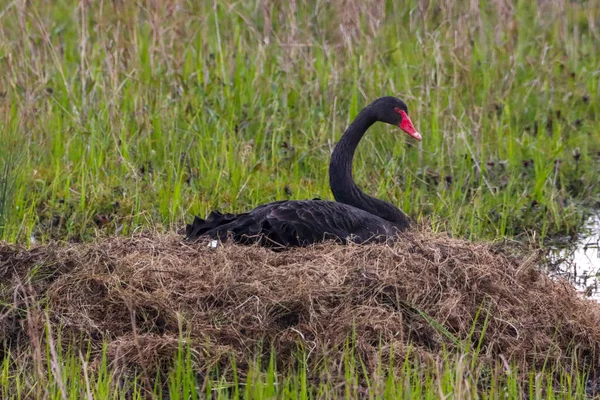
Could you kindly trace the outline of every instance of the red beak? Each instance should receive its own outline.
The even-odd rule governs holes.
[[[422,140],[422,138],[420,134],[415,128],[406,112],[402,110],[398,110],[398,111],[402,117],[402,120],[399,126],[402,130],[417,140]]]

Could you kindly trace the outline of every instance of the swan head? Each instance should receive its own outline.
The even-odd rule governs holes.
[[[382,97],[374,101],[371,105],[377,119],[382,122],[397,126],[410,136],[417,140],[422,140],[421,136],[414,126],[408,115],[408,109],[405,103],[401,100],[391,96],[385,96],[387,97]]]

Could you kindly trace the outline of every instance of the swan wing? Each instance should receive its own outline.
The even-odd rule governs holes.
[[[291,246],[304,245],[327,240],[336,240],[345,243],[349,240],[362,242],[377,234],[384,233],[380,226],[381,219],[357,208],[340,203],[328,201],[287,201],[269,209],[264,218],[263,229],[264,234],[271,240],[284,246]]]

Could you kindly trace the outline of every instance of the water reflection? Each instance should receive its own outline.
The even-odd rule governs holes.
[[[569,244],[565,243],[555,243],[549,246],[552,250],[549,256],[550,259],[548,265],[550,273],[568,278],[581,293],[587,297],[595,299],[600,301],[600,211],[599,211],[587,219],[583,232],[576,241]]]

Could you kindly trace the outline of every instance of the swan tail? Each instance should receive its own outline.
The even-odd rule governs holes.
[[[237,214],[223,214],[217,211],[212,211],[209,215],[206,220],[197,216],[196,215],[192,224],[186,224],[186,240],[194,240],[202,236],[207,236],[224,241],[226,240],[226,229],[222,235],[219,228],[236,220],[240,216]]]

